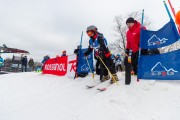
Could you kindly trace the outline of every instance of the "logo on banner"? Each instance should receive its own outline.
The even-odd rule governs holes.
[[[72,69],[75,73],[76,71],[76,66],[77,68],[76,64],[77,60],[73,60],[68,62],[70,63],[68,64],[71,64],[70,71],[71,73]]]
[[[156,76],[171,76],[175,75],[176,72],[179,72],[177,71],[172,68],[168,69],[170,70],[166,69],[167,68],[160,63],[162,62],[158,62],[151,70],[151,75]]]
[[[56,63],[57,64],[45,64],[44,70],[48,70],[57,71],[66,71],[65,67],[65,63],[60,64]]]
[[[84,72],[85,72],[89,70],[88,66],[85,64],[81,66],[81,71]]]
[[[161,39],[159,38],[155,35],[153,35],[148,41],[148,46],[153,46],[158,45],[165,44],[168,39],[165,38]]]

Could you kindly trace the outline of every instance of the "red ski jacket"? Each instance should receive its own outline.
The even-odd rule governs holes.
[[[133,53],[134,51],[134,53],[137,52],[139,50],[140,38],[140,32],[141,24],[140,23],[136,21],[134,25],[130,28],[129,29],[126,34],[127,40],[126,49],[131,49]]]

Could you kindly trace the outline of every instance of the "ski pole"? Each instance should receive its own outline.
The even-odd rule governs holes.
[[[119,86],[118,82],[117,81],[114,77],[110,71],[101,58],[101,57],[98,56],[98,57],[105,67],[108,71],[114,82]]]
[[[81,52],[80,53],[82,46],[82,42],[83,36],[83,32],[82,30],[81,37],[80,44],[79,48],[76,49],[79,49],[78,52],[79,55],[77,55],[77,59],[79,62],[78,56],[80,56]],[[75,74],[74,79],[78,77],[78,70],[76,70]],[[77,67],[78,69],[78,66]]]
[[[85,57],[89,68],[91,73],[92,73],[92,77],[94,81],[95,79],[94,78],[94,74],[91,69],[90,66],[89,62],[88,61],[87,57]]]

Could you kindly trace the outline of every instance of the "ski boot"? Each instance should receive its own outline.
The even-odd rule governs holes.
[[[118,81],[119,81],[118,78],[117,74],[112,74],[113,77],[111,79],[110,84],[112,84]]]
[[[110,79],[110,76],[108,75],[106,76],[104,76],[101,80],[101,82],[104,82]]]

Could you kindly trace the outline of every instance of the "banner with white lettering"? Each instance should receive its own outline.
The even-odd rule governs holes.
[[[52,74],[62,76],[66,75],[67,71],[67,67],[68,57],[66,56],[62,56],[64,57],[59,57],[50,59],[45,62],[43,69],[43,74]]]
[[[66,56],[54,58],[47,60],[44,65],[43,70],[43,74],[51,74],[60,76],[64,76],[67,75],[69,77],[74,78],[76,71],[77,57],[74,53],[73,55]]]
[[[161,54],[153,55],[141,55],[140,59],[141,63],[138,66],[138,78],[141,79],[146,79],[153,80],[151,79],[162,80],[180,80],[180,50],[176,50],[171,52]]]

